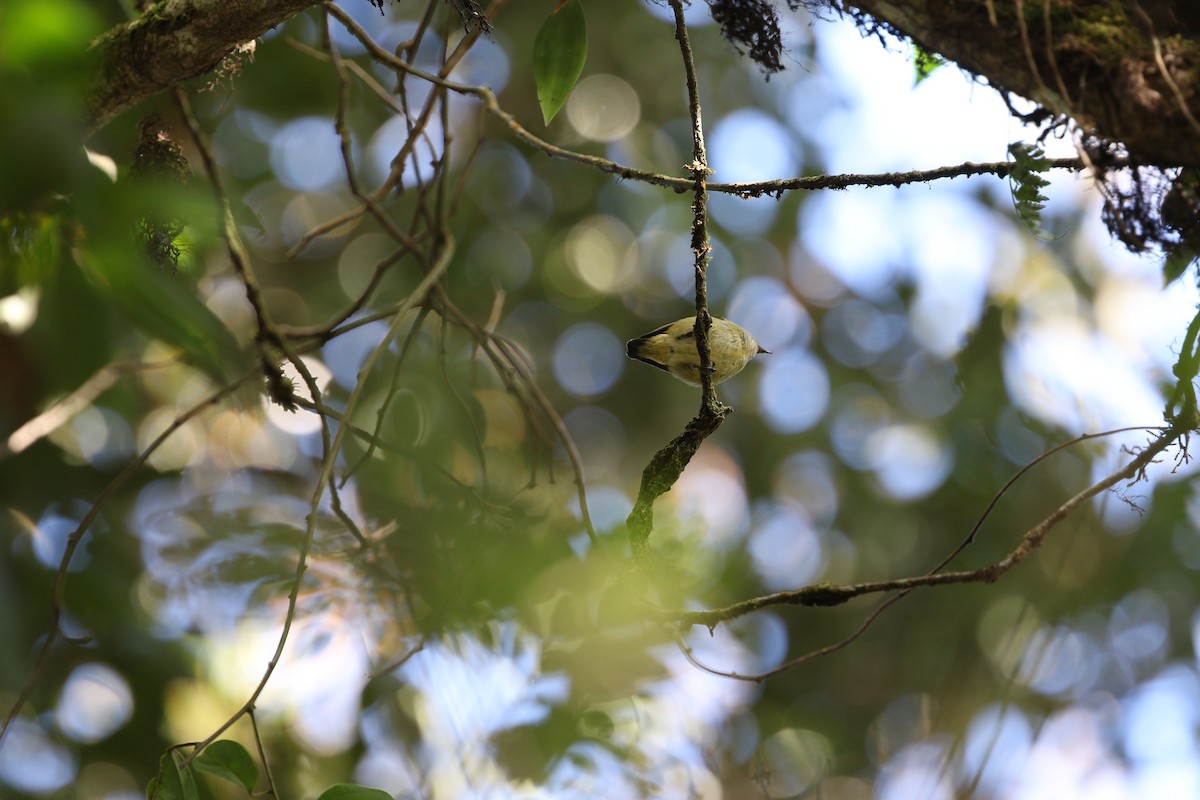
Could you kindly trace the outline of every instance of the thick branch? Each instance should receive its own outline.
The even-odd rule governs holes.
[[[99,130],[121,113],[165,89],[213,69],[240,44],[252,40],[310,6],[318,4],[319,0],[168,0],[151,9],[141,18],[114,28],[94,40],[93,49],[99,57],[99,73],[90,93],[86,122],[91,132]]]
[[[1124,144],[1136,158],[1158,166],[1200,165],[1200,134],[1191,120],[1200,117],[1200,5],[1193,0],[946,0],[846,0],[838,5],[862,22],[864,14],[950,60],[999,89],[1031,99],[1057,115],[1071,116],[1084,131]]]

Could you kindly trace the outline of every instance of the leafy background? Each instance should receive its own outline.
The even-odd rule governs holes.
[[[1016,219],[1006,182],[984,177],[910,186],[711,200],[710,302],[772,350],[719,390],[736,410],[657,506],[651,569],[631,570],[624,524],[644,464],[694,413],[695,390],[624,358],[622,341],[691,312],[690,196],[622,179],[523,146],[471,98],[452,96],[387,207],[395,220],[415,219],[445,125],[453,134],[445,200],[456,248],[443,284],[462,315],[511,339],[578,448],[598,544],[584,535],[568,457],[549,417],[512,388],[447,313],[409,314],[365,382],[356,423],[388,443],[373,450],[351,436],[339,463],[342,505],[372,546],[363,549],[329,501],[322,502],[289,643],[257,706],[256,721],[280,794],[302,798],[350,780],[403,796],[1189,797],[1200,787],[1194,730],[1200,707],[1193,638],[1200,553],[1189,464],[1171,459],[1067,520],[1033,558],[997,584],[925,589],[897,604],[850,646],[755,684],[709,675],[688,663],[655,609],[715,607],[769,591],[923,573],[962,540],[1000,486],[1036,454],[1084,431],[1160,423],[1172,365],[1197,299],[1192,275],[1163,288],[1158,260],[1128,256],[1106,238],[1087,179],[1052,173],[1040,240]],[[69,533],[132,456],[224,379],[254,366],[217,343],[226,327],[245,345],[255,322],[216,228],[210,193],[137,186],[127,175],[147,108],[123,115],[87,143],[117,164],[116,183],[78,151],[77,111],[89,74],[84,44],[128,13],[115,2],[9,3],[0,13],[0,127],[13,134],[0,165],[5,234],[0,424],[6,435],[108,366],[107,388],[42,438],[0,459],[0,603],[0,698],[11,705],[47,629],[56,570]],[[268,407],[246,391],[184,424],[106,504],[69,565],[61,641],[0,749],[5,796],[141,797],[168,745],[204,740],[246,701],[273,657],[322,455],[316,416]],[[1008,142],[1030,138],[989,91],[945,66],[919,83],[905,43],[863,38],[846,22],[785,13],[786,71],[767,78],[731,50],[697,4],[689,13],[715,180],[739,181],[1004,160]],[[353,208],[333,126],[340,85],[327,59],[323,16],[311,10],[266,35],[240,73],[191,96],[276,324],[323,325],[351,303],[392,246],[376,221],[364,217],[289,253],[311,226]],[[451,75],[460,83],[488,85],[522,125],[559,146],[674,175],[692,157],[681,66],[664,6],[590,4],[587,67],[561,115],[543,130],[530,59],[549,4],[512,4]],[[696,658],[718,670],[755,673],[849,636],[878,602],[868,597],[837,608],[771,610],[684,635]],[[959,564],[976,567],[1005,554],[1025,530],[1149,439],[1136,430],[1059,453],[1009,490]],[[353,81],[347,115],[360,180],[374,186],[404,138],[404,121]],[[305,356],[332,406],[342,408],[388,321],[353,328]],[[128,234],[148,206],[188,218],[178,270],[147,265]],[[389,50],[413,34],[424,6],[345,3],[345,10]],[[456,17],[438,5],[414,63],[428,69],[464,34]],[[422,265],[409,258],[390,270],[361,316],[395,305],[420,282]],[[396,85],[336,23],[334,43],[386,87]],[[167,97],[149,104],[170,121],[198,173],[197,153]],[[231,784],[201,779],[201,792],[242,797]],[[226,733],[256,752],[248,719]],[[429,86],[406,82],[414,106]]]

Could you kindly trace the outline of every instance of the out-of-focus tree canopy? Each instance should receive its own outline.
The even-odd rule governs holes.
[[[0,796],[24,798],[357,797],[1185,797],[1198,795],[1200,516],[1189,453],[1200,351],[1194,260],[1200,246],[1196,13],[1185,3],[964,1],[944,15],[932,3],[600,2],[238,2],[7,0],[0,12],[0,619]],[[743,326],[767,351],[709,394],[626,357],[626,339],[707,311]]]

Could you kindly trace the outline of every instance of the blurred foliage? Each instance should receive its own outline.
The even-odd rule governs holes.
[[[624,339],[692,311],[690,198],[535,151],[469,96],[447,93],[369,53],[318,8],[269,33],[234,81],[191,93],[199,138],[170,96],[160,96],[83,141],[80,110],[93,70],[85,43],[124,16],[117,2],[7,2],[0,10],[0,296],[21,312],[0,313],[0,605],[0,706],[10,707],[32,672],[39,680],[0,747],[0,793],[6,797],[127,798],[155,782],[168,796],[237,797],[270,778],[284,797],[354,797],[353,782],[401,796],[458,797],[506,793],[545,796],[1000,796],[1027,770],[1040,735],[1085,716],[1105,738],[1091,765],[1141,759],[1137,735],[1112,719],[1165,685],[1178,706],[1200,714],[1192,643],[1200,549],[1189,463],[1182,458],[1070,515],[1031,559],[998,582],[924,589],[894,605],[854,643],[757,683],[706,674],[683,657],[745,677],[842,640],[861,626],[878,597],[829,608],[775,607],[708,630],[677,630],[669,610],[718,607],[778,590],[924,574],[962,541],[1005,480],[1040,452],[1104,423],[1154,425],[1186,321],[1161,341],[1134,335],[1169,315],[1120,313],[1144,290],[1088,236],[1086,198],[1048,199],[1039,151],[1018,151],[1014,213],[1001,180],[825,194],[788,193],[776,202],[713,197],[712,309],[748,327],[771,352],[720,389],[736,409],[656,508],[651,564],[632,566],[624,523],[646,462],[694,414],[698,392],[623,358]],[[550,4],[510,4],[480,36],[468,4],[342,4],[384,51],[433,74],[459,52],[450,81],[491,87],[515,120],[557,146],[673,175],[692,157],[679,51],[662,5],[584,6],[592,21],[585,69],[558,116],[543,128],[533,56]],[[769,83],[696,8],[688,11],[711,147],[728,173],[776,159],[799,176],[854,162],[835,123],[859,102],[833,71],[827,25],[788,4],[770,34],[795,43]],[[1140,432],[1060,452],[1009,489],[953,570],[988,564],[1010,551],[1024,532],[1151,438]],[[1128,381],[1078,388],[1106,359],[1021,348],[1042,333],[1053,341],[1159,347]],[[285,365],[303,408],[206,400],[262,363]],[[137,181],[132,165],[153,116],[195,178]],[[68,537],[100,502],[64,575],[59,639],[35,673]],[[987,222],[986,242],[953,239],[959,218],[901,213],[945,192],[946,204]],[[226,199],[257,284],[257,310],[223,237]],[[837,257],[898,241],[875,277],[855,276]],[[254,696],[254,705],[185,769],[186,743],[204,742]],[[1049,219],[1067,235],[1046,243],[1023,234]],[[225,196],[208,184],[203,148],[211,148]],[[851,225],[834,226],[830,203],[849,200]]]

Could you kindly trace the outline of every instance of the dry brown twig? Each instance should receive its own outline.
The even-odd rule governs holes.
[[[954,584],[995,582],[1041,546],[1050,531],[1092,498],[1122,482],[1143,479],[1146,468],[1168,448],[1188,435],[1191,429],[1184,425],[1175,425],[1165,429],[1123,467],[1074,495],[1024,533],[1017,545],[1002,558],[990,564],[971,570],[939,572],[971,542],[1001,496],[1032,467],[1066,447],[1103,436],[1136,429],[1125,428],[1104,433],[1084,435],[1040,455],[1020,470],[1002,488],[964,541],[934,569],[924,575],[851,584],[820,584],[748,599],[722,608],[703,611],[680,611],[660,612],[659,617],[677,629],[700,625],[710,628],[760,610],[781,605],[817,607],[841,605],[855,598],[875,594],[896,592],[872,611],[852,634],[833,644],[812,651],[764,672],[750,675],[716,669],[699,662],[679,634],[675,633],[676,642],[691,663],[712,674],[735,679],[757,682],[843,648],[858,639],[885,610],[916,589]]]

